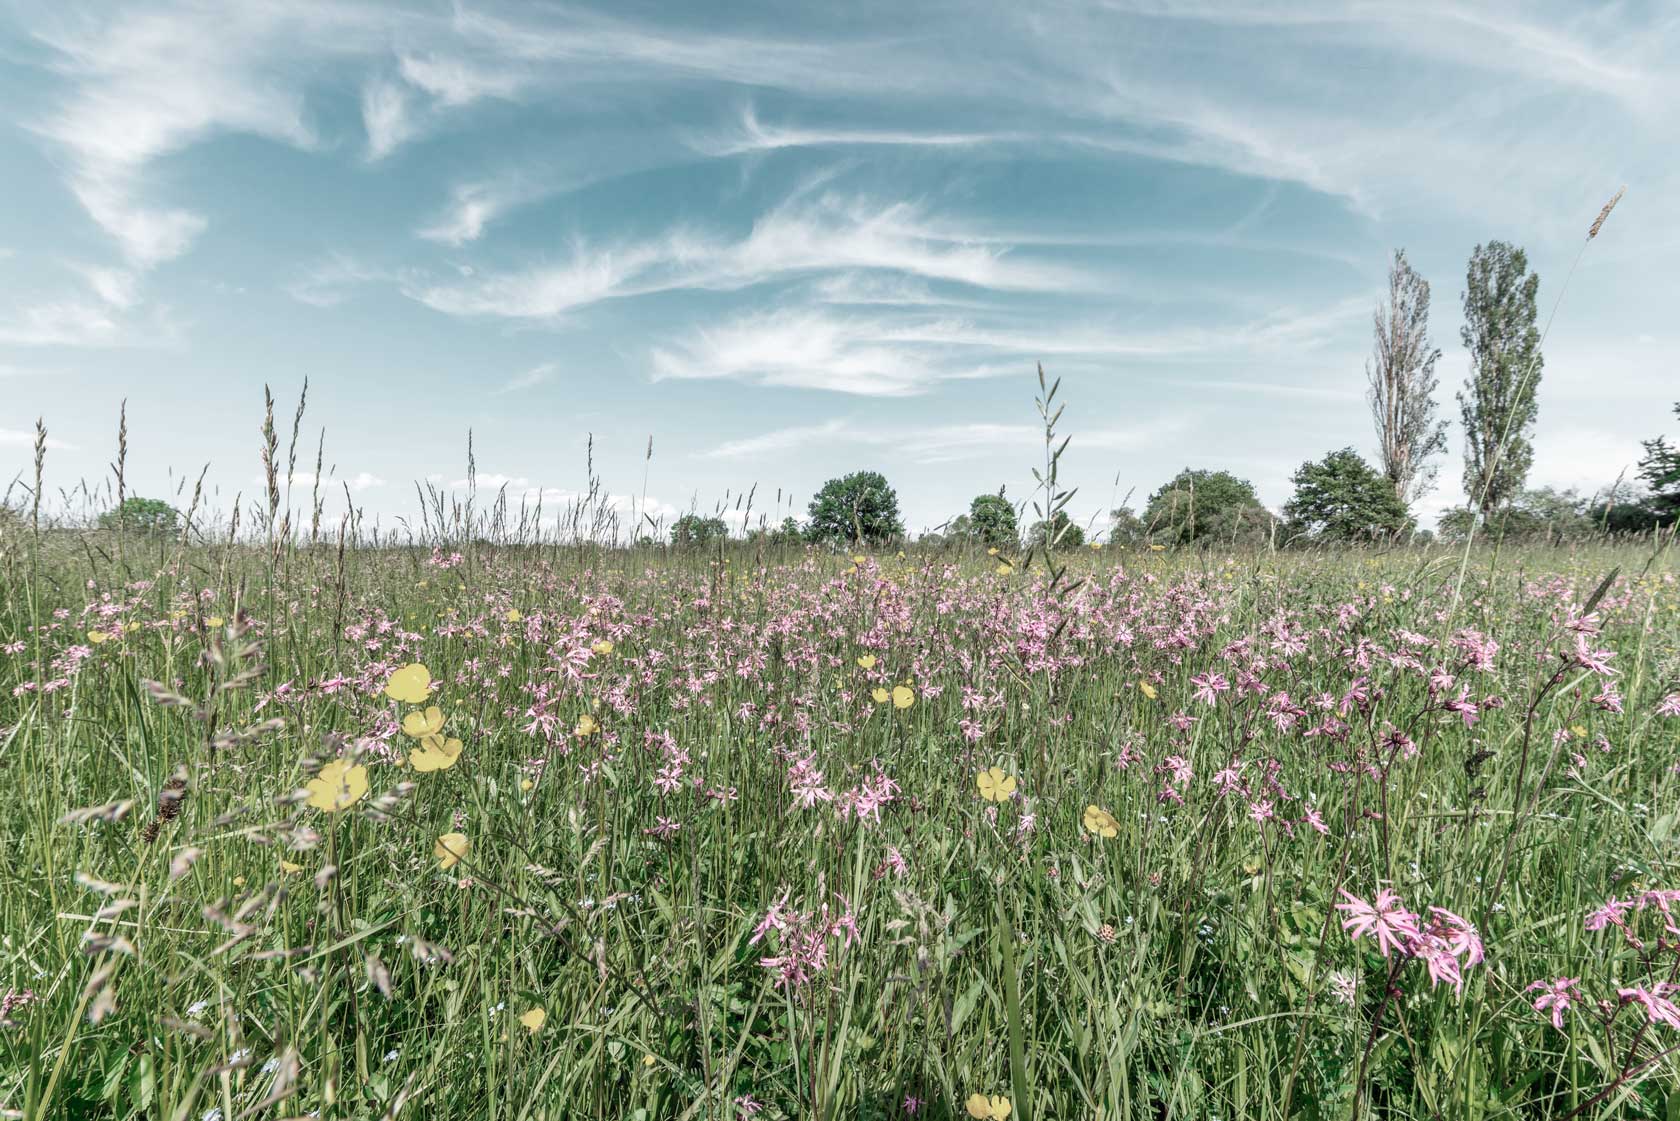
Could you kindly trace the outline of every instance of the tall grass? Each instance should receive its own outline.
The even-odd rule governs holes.
[[[593,475],[584,500],[558,516],[421,491],[423,515],[401,540],[347,512],[334,528],[313,488],[307,533],[288,510],[302,408],[282,463],[271,398],[263,428],[264,486],[246,530],[197,507],[175,539],[0,518],[0,995],[0,1107],[29,1118],[636,1118],[992,1116],[1098,1118],[1675,1116],[1677,947],[1680,600],[1669,541],[1510,550],[1043,552],[1020,559],[727,544],[699,554],[608,545],[624,534]],[[1040,384],[1047,443],[1039,510],[1061,510],[1055,387]],[[434,680],[423,694],[386,689],[397,670],[419,662]],[[1401,933],[1380,944],[1351,898]],[[1013,790],[977,781],[995,767]]]

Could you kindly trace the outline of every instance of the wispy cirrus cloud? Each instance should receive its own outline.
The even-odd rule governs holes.
[[[1079,359],[1102,363],[1131,360],[1155,363],[1249,356],[1255,361],[1289,359],[1331,343],[1369,314],[1364,299],[1350,299],[1307,311],[1288,311],[1218,327],[1127,329],[1082,323],[1021,323],[926,314],[844,315],[816,306],[794,306],[699,326],[678,340],[649,348],[649,368],[655,379],[718,379],[789,388],[815,389],[864,396],[899,397],[931,392],[940,382],[1020,374],[1042,359]],[[1248,381],[1250,390],[1343,398],[1339,389]]]
[[[523,391],[545,383],[550,380],[557,367],[555,363],[543,363],[509,379],[496,392],[501,395]]]
[[[912,461],[927,464],[1029,452],[1043,445],[1044,431],[1041,425],[985,423],[878,425],[847,419],[835,419],[814,425],[792,426],[725,442],[699,454],[702,458],[752,461],[767,458],[804,447],[835,444],[890,448]],[[1151,447],[1168,440],[1186,428],[1179,418],[1163,418],[1133,425],[1079,429],[1074,438],[1081,449],[1130,450]]]
[[[882,270],[987,289],[1007,291],[1065,291],[1088,287],[1093,280],[1075,267],[1009,252],[1008,247],[979,243],[927,222],[921,209],[907,202],[874,207],[861,201],[826,196],[811,202],[798,201],[765,213],[745,236],[731,240],[679,228],[659,238],[602,248],[575,246],[568,261],[432,284],[410,284],[404,288],[409,296],[445,314],[548,319],[601,300],[683,289],[737,290],[780,277],[829,271]]]

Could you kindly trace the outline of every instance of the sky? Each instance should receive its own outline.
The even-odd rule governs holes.
[[[1680,169],[1680,6],[1656,3],[1320,3],[1315,0],[1114,0],[1104,3],[457,3],[0,0],[0,484],[31,475],[35,420],[46,421],[48,492],[110,477],[121,402],[127,401],[127,491],[170,499],[202,471],[217,510],[259,489],[263,386],[275,393],[284,454],[298,392],[309,381],[295,489],[308,490],[323,430],[330,519],[350,500],[386,525],[418,515],[416,482],[463,490],[471,430],[478,487],[563,504],[585,486],[590,461],[627,520],[735,506],[753,488],[754,517],[800,515],[824,479],[863,468],[886,474],[913,532],[938,526],[987,491],[1026,500],[1043,447],[1033,403],[1037,364],[1062,382],[1063,482],[1081,487],[1070,510],[1094,524],[1129,493],[1134,507],[1183,466],[1227,470],[1249,479],[1275,509],[1300,463],[1347,445],[1375,454],[1363,373],[1390,252],[1400,247],[1433,286],[1441,413],[1456,429],[1422,519],[1463,501],[1455,394],[1470,368],[1458,336],[1465,261],[1475,244],[1499,238],[1523,246],[1539,276],[1542,321],[1569,284],[1546,342],[1531,484],[1602,488],[1638,461],[1641,441],[1672,428]],[[1583,255],[1586,227],[1623,183],[1628,194]]]

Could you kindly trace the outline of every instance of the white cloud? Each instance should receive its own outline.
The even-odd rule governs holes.
[[[471,277],[462,282],[409,285],[406,294],[436,310],[455,315],[490,315],[514,318],[549,319],[602,300],[680,289],[741,289],[787,275],[838,270],[885,270],[988,289],[1011,291],[1062,291],[1090,286],[1092,279],[1071,267],[1025,258],[932,226],[918,207],[905,203],[877,206],[827,195],[812,202],[791,202],[764,215],[746,236],[730,242],[676,229],[657,239],[604,248],[575,247],[568,262]]]
[[[34,447],[37,437],[35,430],[23,430],[0,427],[0,446],[9,447]],[[75,450],[76,445],[57,440],[49,435],[45,444],[49,450]]]
[[[77,300],[64,300],[22,308],[18,316],[9,320],[0,320],[0,343],[33,346],[101,346],[116,345],[124,341],[121,323],[107,307]]]
[[[756,460],[805,447],[838,444],[885,448],[912,462],[927,464],[1027,453],[1043,447],[1043,427],[1037,424],[970,423],[925,425],[877,425],[836,418],[818,425],[794,426],[726,442],[700,454],[705,459]],[[1103,427],[1072,431],[1072,447],[1079,449],[1128,450],[1156,446],[1183,430],[1183,422],[1173,417],[1127,427]]]
[[[369,81],[363,86],[361,102],[362,117],[367,138],[369,159],[383,159],[417,132],[418,125],[411,117],[408,92],[395,82],[377,78]]]
[[[285,286],[285,290],[294,300],[320,308],[330,308],[341,304],[350,299],[356,290],[368,284],[393,278],[391,273],[365,264],[347,254],[335,252],[318,262]]]
[[[515,96],[523,84],[521,77],[503,66],[481,65],[439,53],[424,54],[405,54],[400,61],[401,75],[408,83],[432,95],[444,106],[461,107],[486,98],[506,99]]]
[[[926,392],[942,381],[1021,374],[1039,360],[1052,358],[1180,360],[1235,356],[1290,358],[1320,346],[1369,314],[1363,299],[1352,299],[1308,312],[1279,312],[1255,321],[1224,326],[1130,331],[1082,323],[1036,322],[1029,327],[960,318],[911,315],[841,316],[821,308],[795,307],[752,313],[694,329],[680,340],[651,348],[648,359],[655,379],[730,379],[763,385],[824,390],[869,396],[903,396]],[[1357,398],[1358,393],[1307,384],[1269,384],[1249,379],[1232,386],[1316,396]]]
[[[326,492],[340,491],[345,487],[356,493],[385,486],[386,480],[370,472],[362,471],[347,477],[331,473],[319,477],[320,488]],[[314,488],[317,484],[317,476],[313,471],[293,471],[290,477],[290,485],[294,492]],[[252,479],[257,486],[267,485],[261,477]],[[286,485],[286,480],[283,476],[280,480],[282,486]]]
[[[544,363],[510,379],[496,392],[500,394],[512,393],[535,387],[548,381],[552,376],[557,367],[554,363]]]

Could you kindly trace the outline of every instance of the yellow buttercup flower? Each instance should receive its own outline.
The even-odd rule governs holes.
[[[969,1116],[984,1121],[1006,1121],[1012,1111],[1011,1103],[1008,1098],[995,1095],[990,1097],[975,1091],[965,1102],[965,1109]]]
[[[428,698],[432,678],[427,668],[421,663],[410,663],[393,672],[385,688],[386,695],[392,699],[403,703],[420,704]]]
[[[439,836],[434,846],[434,857],[439,860],[439,870],[446,870],[455,866],[470,850],[470,841],[463,832],[450,832]]]
[[[522,615],[517,609],[509,608],[503,617],[510,623],[519,623],[522,619]]]
[[[872,690],[871,695],[872,699],[878,704],[884,704],[889,700],[890,696],[888,690],[882,687],[878,687]]]
[[[1002,803],[1012,797],[1017,788],[1017,779],[995,766],[977,773],[976,782],[981,797],[985,800],[996,803]]]
[[[892,703],[896,709],[903,710],[911,707],[915,699],[914,691],[908,686],[901,685],[893,688],[891,692]]]
[[[369,788],[365,766],[351,764],[348,760],[340,758],[330,761],[322,767],[317,776],[306,784],[309,795],[307,802],[312,807],[328,812],[336,812],[348,807],[367,795]]]
[[[403,733],[414,739],[420,739],[441,732],[445,723],[445,716],[440,707],[434,705],[427,708],[422,712],[417,711],[408,713],[403,719],[401,725]]]
[[[224,626],[224,619],[219,616],[209,616],[205,621],[207,626],[214,628],[218,628]]]
[[[123,629],[125,633],[133,633],[140,629],[141,624],[136,621],[130,621],[124,625]]]
[[[1119,834],[1118,821],[1106,810],[1093,804],[1085,808],[1082,819],[1082,824],[1086,830],[1102,838],[1114,838]]]
[[[1154,552],[1160,552],[1165,550],[1165,544],[1150,544],[1149,549]]]
[[[523,1013],[519,1018],[519,1022],[526,1028],[529,1033],[534,1034],[541,1029],[546,1021],[546,1010],[539,1005]]]
[[[100,631],[88,631],[87,638],[90,643],[94,645],[102,644],[110,639],[110,634]]]
[[[1157,698],[1157,691],[1155,687],[1146,681],[1138,681],[1138,688],[1148,699],[1153,700]]]
[[[575,730],[575,734],[580,737],[585,737],[593,734],[599,730],[599,724],[592,715],[586,713],[579,717]]]
[[[1000,563],[996,568],[996,573],[1001,576],[1006,576],[1012,574],[1013,570],[1013,566],[1008,563]]]
[[[1094,551],[1102,550],[1103,542],[1094,541],[1090,543],[1090,548]]]
[[[877,663],[877,658],[873,655],[864,655],[857,658],[857,665],[865,670],[871,670]]]
[[[987,550],[987,555],[993,557],[999,555],[999,549],[996,547],[989,547]]]
[[[852,560],[855,565],[862,566],[866,561],[866,557],[860,554],[852,556]]]
[[[446,738],[439,734],[431,734],[421,739],[421,746],[410,753],[408,762],[418,772],[426,773],[450,769],[456,764],[462,751],[462,741],[455,738]]]
[[[302,871],[302,865],[282,859],[280,862],[281,871],[287,874],[295,874]]]
[[[605,656],[611,654],[615,648],[613,641],[606,639],[601,639],[592,644],[591,649],[594,654]]]

